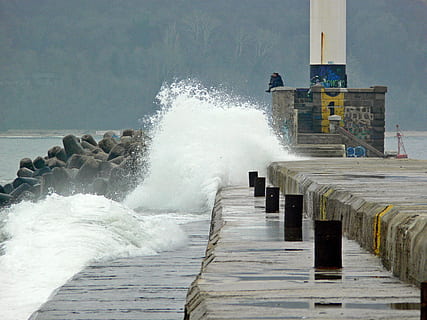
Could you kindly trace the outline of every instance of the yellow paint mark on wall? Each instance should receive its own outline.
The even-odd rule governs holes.
[[[320,204],[320,219],[322,220],[326,220],[326,205],[328,197],[334,192],[334,189],[330,188],[332,189],[328,189],[325,193],[321,195]]]
[[[321,120],[321,126],[324,127],[329,127],[329,120]]]
[[[330,108],[326,106],[322,106],[322,115],[330,115]]]
[[[344,107],[342,106],[338,106],[337,108],[337,105],[334,109],[335,116],[336,115],[342,116],[341,117],[343,120],[344,118]]]
[[[322,120],[321,129],[322,133],[329,133],[330,129],[329,128],[329,122],[328,118],[331,114],[331,110],[333,109],[333,114],[341,116],[342,119],[344,119],[344,93],[342,92],[333,97],[324,92],[325,89],[323,87],[321,94],[321,122]],[[340,126],[344,126],[343,120],[340,124]]]
[[[331,103],[332,101],[335,106],[344,106],[344,93],[342,92],[337,95],[333,97],[329,96],[327,93],[323,92],[321,92],[321,106],[324,107],[328,107]]]
[[[393,207],[393,205],[389,205],[386,207],[381,211],[376,214],[374,220],[374,242],[373,246],[374,252],[378,256],[380,252],[381,236],[381,221],[382,217],[390,211]]]
[[[330,116],[330,108],[326,107],[322,107],[322,120],[330,122],[328,121],[328,117]]]

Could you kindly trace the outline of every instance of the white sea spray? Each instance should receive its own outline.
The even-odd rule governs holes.
[[[2,232],[8,239],[3,244],[4,255],[0,256],[0,308],[3,319],[25,319],[46,300],[54,289],[62,285],[72,276],[90,262],[141,255],[150,255],[165,250],[171,250],[184,244],[187,237],[173,219],[166,219],[153,215],[143,216],[121,204],[100,196],[79,194],[69,197],[53,195],[37,203],[23,202],[2,213],[7,216]]]
[[[247,171],[256,170],[264,176],[268,164],[276,160],[290,160],[296,158],[284,150],[278,139],[269,126],[267,116],[263,109],[252,102],[212,89],[207,89],[192,81],[180,81],[168,86],[164,86],[157,96],[161,106],[159,112],[149,120],[153,125],[151,150],[149,156],[150,169],[148,176],[142,184],[126,198],[125,203],[133,208],[154,208],[166,210],[195,211],[200,212],[201,208],[208,211],[212,208],[215,195],[220,187],[230,185],[247,185]]]
[[[79,194],[69,197],[52,195],[36,203],[23,202],[0,212],[0,273],[0,311],[4,320],[24,320],[44,302],[48,299],[51,293],[87,265],[96,261],[155,254],[162,251],[175,249],[185,244],[186,236],[179,225],[206,218],[213,205],[215,196],[220,187],[232,185],[247,185],[248,171],[257,170],[261,175],[265,175],[268,164],[276,160],[291,160],[295,158],[284,149],[269,127],[266,112],[257,104],[215,89],[207,89],[195,81],[185,80],[163,86],[157,97],[160,105],[158,113],[154,116],[146,119],[151,125],[151,143],[148,158],[148,174],[145,179],[121,204],[100,196]]]

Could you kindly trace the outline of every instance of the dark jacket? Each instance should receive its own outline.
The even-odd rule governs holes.
[[[284,86],[283,81],[280,75],[278,74],[273,74],[270,79],[269,86],[270,89],[275,87]]]

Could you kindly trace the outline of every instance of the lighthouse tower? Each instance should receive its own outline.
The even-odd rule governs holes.
[[[358,156],[384,156],[385,120],[385,95],[388,87],[375,85],[368,88],[348,88],[346,72],[346,0],[310,0],[310,70],[311,84],[309,88],[276,87],[272,92],[272,105],[273,127],[283,138],[284,142],[290,144],[297,154],[305,156],[325,157]],[[363,151],[357,153],[356,148]]]
[[[310,0],[310,85],[321,84],[326,88],[347,88],[346,63],[346,0]]]

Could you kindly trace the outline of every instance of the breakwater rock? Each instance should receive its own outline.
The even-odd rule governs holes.
[[[54,146],[48,150],[46,156],[39,156],[34,159],[24,158],[20,160],[17,178],[4,186],[0,185],[0,207],[26,200],[36,201],[50,194],[55,193],[66,196],[78,193],[90,193],[104,196],[116,200],[121,200],[127,192],[134,188],[139,179],[144,175],[145,157],[149,138],[143,131],[139,130],[128,129],[123,131],[122,136],[118,138],[114,136],[114,132],[106,132],[101,140],[97,142],[92,135],[85,134],[79,138],[73,135],[66,135],[63,139],[63,146]]]

